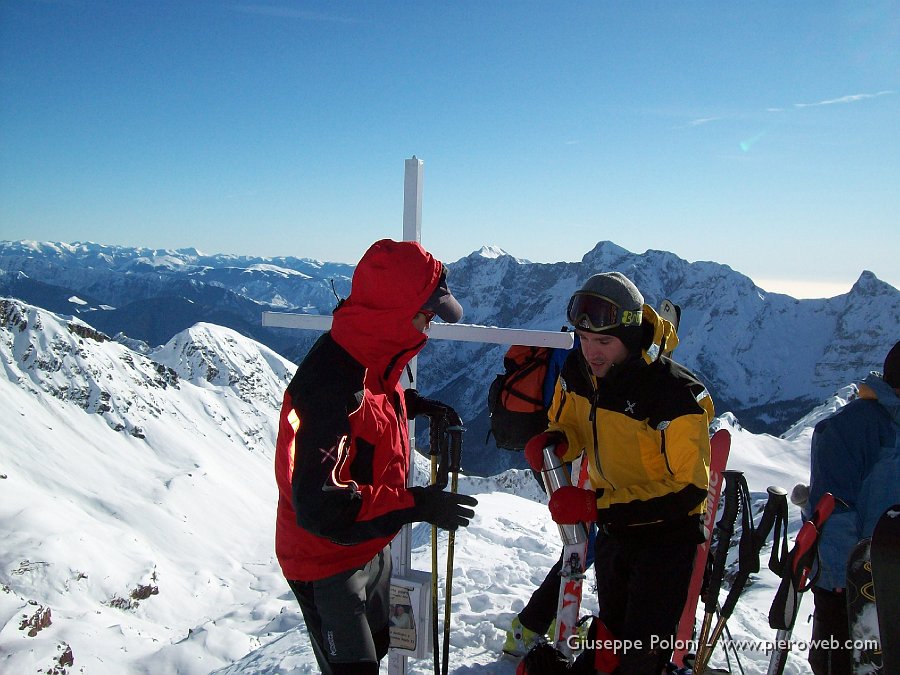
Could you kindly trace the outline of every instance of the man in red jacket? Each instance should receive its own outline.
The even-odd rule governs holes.
[[[447,288],[447,268],[415,242],[398,242],[386,239],[371,245],[358,264],[353,276],[350,296],[336,307],[331,330],[318,339],[299,366],[284,395],[275,455],[275,470],[279,493],[276,527],[276,553],[283,572],[300,605],[320,669],[327,675],[376,675],[389,646],[390,542],[404,523],[423,521],[451,531],[468,524],[477,501],[469,496],[440,491],[432,487],[407,487],[410,446],[407,421],[420,414],[444,416],[452,425],[461,423],[452,407],[422,397],[413,389],[404,391],[399,383],[404,368],[426,343],[426,329],[435,315],[448,322],[458,322],[463,310]]]

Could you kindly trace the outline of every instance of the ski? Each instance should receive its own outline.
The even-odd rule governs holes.
[[[875,674],[882,672],[882,658],[881,651],[877,646],[879,638],[878,621],[875,600],[870,551],[872,538],[865,538],[858,543],[851,552],[847,563],[846,588],[846,601],[849,625],[849,636],[853,644],[851,659],[852,672],[858,674],[866,673]]]
[[[884,673],[900,673],[900,594],[897,589],[900,582],[900,504],[896,504],[886,510],[875,526],[871,542],[871,565],[882,654]]]
[[[558,525],[563,544],[563,562],[560,572],[561,580],[554,633],[551,637],[552,642],[556,648],[571,660],[574,653],[570,638],[576,635],[582,597],[582,588],[586,570],[588,535],[587,527],[583,522],[571,525]],[[542,474],[548,496],[561,486],[572,485],[570,473],[554,451],[554,446],[548,446],[544,451],[544,470]],[[580,457],[572,465],[572,470],[577,476],[577,483],[580,488],[587,479],[586,464]]]
[[[726,429],[720,429],[710,438],[711,451],[709,484],[704,519],[704,541],[698,546],[694,561],[694,565],[687,598],[678,626],[672,660],[679,667],[686,666],[684,660],[690,649],[695,626],[696,612],[702,587],[715,519],[724,479],[724,474],[730,450],[731,435]]]
[[[810,589],[813,580],[808,576],[817,564],[818,554],[818,539],[835,506],[834,496],[827,492],[820,498],[811,517],[801,527],[795,539],[794,546],[780,569],[770,564],[770,568],[782,577],[782,581],[778,589],[769,613],[769,626],[777,630],[774,648],[766,675],[779,675],[783,672],[790,649],[790,639],[799,608],[802,593]]]
[[[661,303],[658,312],[661,317],[669,321],[677,331],[680,321],[682,311],[680,306],[668,299],[664,299]]]

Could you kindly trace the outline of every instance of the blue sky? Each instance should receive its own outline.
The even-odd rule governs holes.
[[[578,260],[600,240],[611,240],[632,251],[669,250],[690,261],[710,260],[727,264],[767,289],[813,298],[847,291],[864,268],[900,287],[900,1],[817,2],[596,1],[360,2],[79,0],[0,0],[0,239],[83,241],[162,248],[196,247],[207,253],[288,255],[354,263],[374,239],[401,236],[404,160],[415,155],[424,161],[423,245],[448,262],[491,244],[533,261]]]

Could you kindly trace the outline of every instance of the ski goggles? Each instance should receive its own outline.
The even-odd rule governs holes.
[[[567,312],[567,319],[574,327],[596,332],[622,326],[640,325],[642,318],[642,310],[623,310],[614,302],[608,298],[595,294],[584,292],[576,292],[570,300]]]

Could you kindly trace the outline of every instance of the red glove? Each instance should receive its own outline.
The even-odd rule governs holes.
[[[564,433],[557,431],[546,431],[532,437],[526,444],[524,451],[525,458],[533,470],[540,473],[544,468],[543,449],[548,446],[555,445],[554,453],[559,457],[563,457],[568,448],[567,442]]]
[[[551,494],[548,506],[553,521],[560,524],[571,524],[596,521],[597,515],[596,493],[592,490],[588,490],[573,486],[562,486]]]

